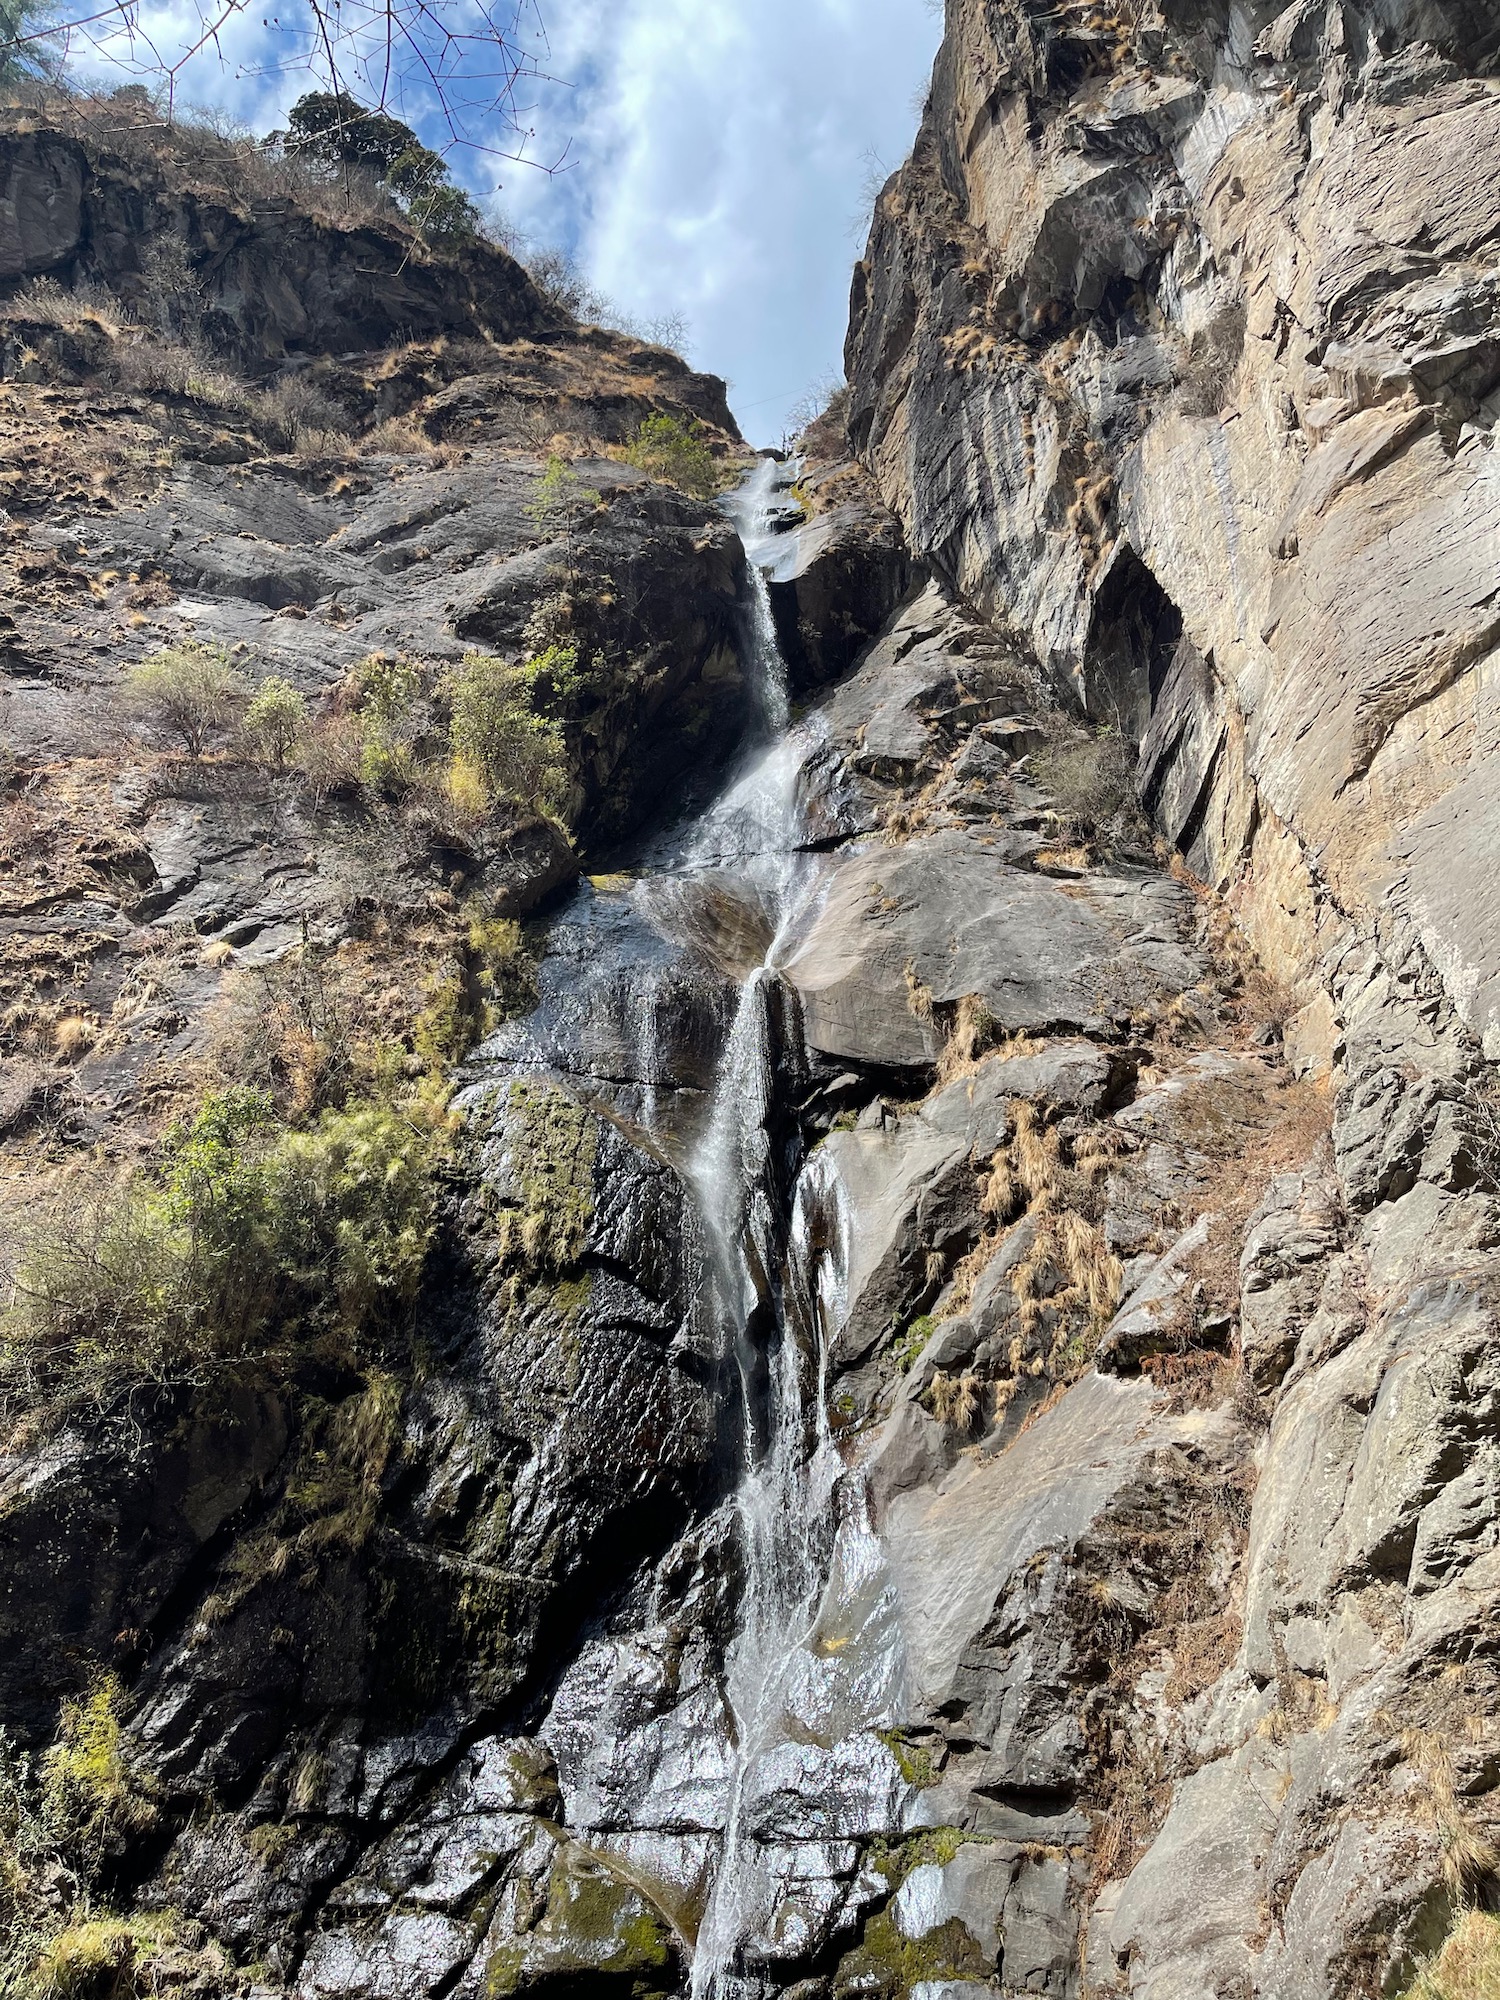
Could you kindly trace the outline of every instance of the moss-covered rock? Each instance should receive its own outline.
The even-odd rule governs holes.
[[[551,1872],[545,1913],[531,1931],[496,1948],[486,1964],[488,2000],[509,2000],[510,1995],[577,1983],[581,1979],[600,1980],[637,2000],[671,1992],[678,1983],[677,1958],[670,1929],[660,1912],[586,1850],[569,1842],[560,1844]]]

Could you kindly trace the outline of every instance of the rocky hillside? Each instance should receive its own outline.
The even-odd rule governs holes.
[[[124,141],[88,106],[11,116],[0,135],[4,811],[0,1135],[11,1287],[0,1339],[0,1987],[26,2000],[191,1993],[259,2000],[770,1999],[1483,2000],[1500,1964],[1496,1613],[1500,1190],[1485,868],[1496,252],[1500,26],[1479,8],[1096,9],[955,0],[914,155],[883,193],[854,289],[848,389],[786,469],[751,463],[716,384],[662,350],[570,321],[497,249],[427,247],[390,214],[353,214],[204,135]]]

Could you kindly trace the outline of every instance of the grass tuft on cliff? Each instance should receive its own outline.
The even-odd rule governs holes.
[[[1500,2000],[1500,1917],[1472,1909],[1462,1914],[1439,1952],[1419,1969],[1414,1979],[1399,2000]]]

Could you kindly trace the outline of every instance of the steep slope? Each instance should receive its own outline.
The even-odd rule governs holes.
[[[916,151],[882,194],[852,300],[850,432],[914,550],[1090,714],[1140,746],[1139,788],[1157,824],[1236,914],[1291,997],[1282,1031],[1292,1066],[1329,1092],[1332,1163],[1277,1182],[1245,1238],[1238,1340],[1269,1411],[1243,1560],[1221,1582],[1243,1634],[1226,1675],[1176,1714],[1150,1673],[1134,1681],[1136,1755],[1169,1786],[1114,1799],[1134,1838],[1097,1855],[1086,1960],[1089,1991],[1322,1995],[1389,1991],[1455,1902],[1488,1892],[1494,1805],[1482,1745],[1490,1743],[1494,1429],[1494,967],[1495,391],[1500,375],[1493,311],[1500,212],[1492,174],[1500,20],[1486,7],[1041,8],[954,0]]]

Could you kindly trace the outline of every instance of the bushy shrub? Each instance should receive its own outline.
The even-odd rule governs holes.
[[[123,697],[127,709],[153,731],[179,740],[190,756],[200,757],[212,736],[233,723],[242,712],[250,694],[225,647],[207,642],[187,641],[164,649],[127,671]]]
[[[1072,844],[1106,850],[1149,843],[1149,833],[1136,790],[1137,759],[1132,748],[1118,732],[1107,730],[1095,735],[1055,738],[1030,755],[1029,768],[1051,797],[1060,832]]]
[[[431,1075],[441,1077],[461,1062],[479,1042],[502,1022],[530,1011],[537,1004],[536,961],[517,922],[488,915],[480,908],[470,907],[467,936],[460,955],[438,970],[428,987],[428,1003],[416,1026],[416,1052]]]
[[[402,655],[375,653],[362,662],[358,671],[360,688],[361,776],[365,788],[380,797],[400,799],[414,787],[419,774],[417,740],[420,730],[421,670]]]
[[[21,2000],[89,2000],[154,1991],[153,1961],[178,1939],[178,1920],[168,1911],[116,1917],[93,1902],[102,1863],[152,1826],[158,1814],[151,1786],[131,1764],[121,1728],[126,1697],[116,1676],[105,1673],[79,1698],[63,1703],[56,1742],[39,1760],[17,1753],[0,1730],[0,1993]],[[221,1955],[214,1953],[204,1972],[226,1971]]]
[[[361,784],[364,753],[364,739],[358,718],[350,715],[334,715],[322,718],[307,729],[298,748],[298,761],[315,809],[320,810],[333,798],[358,792]]]
[[[107,1404],[123,1383],[186,1380],[211,1365],[313,1342],[350,1356],[403,1335],[434,1227],[433,1133],[383,1105],[326,1111],[307,1133],[288,1132],[277,1124],[266,1095],[234,1087],[209,1095],[194,1118],[171,1134],[153,1171],[106,1191],[31,1242],[17,1272],[14,1301],[0,1329],[0,1381],[13,1405],[36,1408],[54,1397]]]
[[[273,675],[261,681],[244,712],[243,724],[246,734],[257,753],[278,767],[283,766],[306,726],[308,705],[300,692],[282,677]]]
[[[623,457],[652,478],[674,485],[695,498],[712,499],[724,489],[724,470],[714,458],[700,424],[694,418],[684,422],[663,414],[644,419],[634,441],[624,449]]]
[[[446,688],[451,705],[450,738],[454,766],[460,771],[476,774],[491,805],[507,799],[543,812],[557,812],[567,799],[568,777],[562,733],[557,722],[538,713],[533,701],[542,666],[513,664],[491,655],[470,651]],[[556,658],[545,668],[549,676],[565,671],[565,661]],[[571,670],[576,672],[577,652],[571,655]]]

